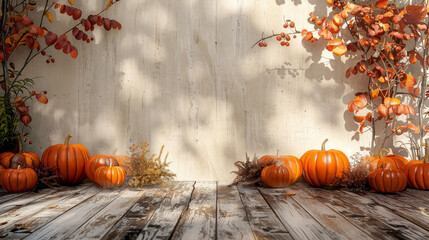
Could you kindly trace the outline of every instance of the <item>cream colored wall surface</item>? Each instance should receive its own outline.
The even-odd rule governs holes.
[[[118,147],[118,154],[125,154],[131,144],[147,141],[155,153],[164,144],[169,154],[171,169],[179,180],[233,180],[234,161],[244,160],[246,151],[251,155],[275,154],[277,149],[283,154],[301,156],[306,150],[318,148],[325,138],[329,138],[328,148],[342,149],[348,155],[361,150],[361,146],[369,146],[369,141],[356,134],[357,126],[350,113],[346,112],[347,103],[353,99],[353,92],[365,90],[361,79],[344,79],[347,58],[334,57],[323,49],[323,42],[313,44],[301,41],[301,36],[294,40],[290,48],[281,47],[275,39],[270,40],[267,48],[251,47],[261,36],[262,31],[266,34],[282,31],[283,19],[295,19],[298,28],[310,28],[307,18],[308,12],[316,10],[319,15],[328,13],[324,1],[255,0],[123,0],[109,10],[105,16],[118,20],[124,26],[121,31],[95,31],[96,42],[90,45],[74,41],[79,50],[79,58],[73,59],[53,49],[48,52],[56,58],[55,64],[34,64],[24,73],[29,76],[41,76],[36,85],[37,90],[48,90],[49,103],[44,105],[34,102],[32,106],[33,116],[31,139],[34,143],[26,148],[40,154],[50,145],[63,142],[68,132],[74,133],[73,142],[87,146],[91,154],[109,154]],[[105,1],[75,1],[77,7],[85,7],[84,14],[96,12],[104,7]],[[59,19],[71,25],[69,17],[61,15]]]

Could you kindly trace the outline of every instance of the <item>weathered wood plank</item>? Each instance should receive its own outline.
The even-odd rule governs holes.
[[[428,211],[429,203],[429,197],[426,199],[421,199],[416,197],[412,195],[407,194],[403,192],[398,192],[398,193],[386,195],[387,196],[399,201],[403,202],[420,209],[421,208],[425,210],[426,211]]]
[[[3,203],[15,198],[19,197],[26,194],[27,193],[12,193],[5,191],[7,190],[2,189],[0,193],[0,203]]]
[[[277,193],[270,189],[264,188],[259,188],[259,189],[264,197],[270,205],[273,210],[277,215],[293,237],[295,239],[332,239],[336,236],[332,232],[328,231],[318,222],[298,203],[291,197],[284,195],[287,193]],[[296,192],[288,190],[282,189],[280,191],[285,191],[293,195]]]
[[[338,191],[326,190],[326,189],[310,187],[304,184],[296,184],[299,186],[306,192],[312,195],[316,199],[317,199],[346,218],[351,222],[358,226],[362,229],[374,239],[393,239],[404,238],[398,230],[392,228],[382,221],[374,217],[366,211],[360,207],[343,200],[343,196],[338,194]]]
[[[392,234],[398,238],[405,239],[424,239],[429,238],[429,232],[422,228],[397,215],[386,208],[380,205],[376,202],[369,198],[361,196],[357,194],[346,191],[340,193],[336,193],[338,199],[348,204],[357,208],[363,213],[368,214],[373,217],[388,225],[390,228],[386,229],[380,228],[390,234]]]
[[[294,185],[287,188],[281,189],[269,189],[259,188],[269,195],[279,195],[283,198],[288,198],[285,194],[290,194],[289,198],[291,198],[307,212],[310,216],[310,217],[305,214],[305,218],[301,218],[301,222],[305,224],[313,219],[315,219],[319,225],[314,224],[306,227],[306,229],[301,229],[300,235],[294,235],[291,230],[289,230],[294,238],[304,239],[304,235],[312,239],[316,238],[321,239],[329,235],[329,239],[372,239],[372,238],[345,218],[315,198],[304,191],[297,185]],[[289,225],[296,225],[291,229],[298,229],[302,226],[297,225],[297,218],[291,217],[284,217],[284,224]],[[315,231],[312,232],[316,235],[310,237],[309,231],[310,227],[316,227]],[[326,235],[317,236],[322,230]]]
[[[253,186],[248,186],[238,185],[237,187],[239,192],[249,221],[252,229],[253,233],[257,239],[292,239],[291,235],[285,227],[277,217],[265,200],[259,192],[257,188]]]
[[[167,194],[171,194],[172,188],[175,189],[179,185],[175,183],[174,187],[162,188],[157,187],[147,188],[141,189],[144,193],[142,198],[140,198],[137,202],[109,231],[102,239],[136,239],[152,215],[155,210],[159,207],[162,201],[163,201]]]
[[[413,189],[412,188],[408,188],[403,191],[402,192],[402,193],[410,195],[423,200],[428,200],[429,198],[429,191],[425,191]]]
[[[172,193],[169,197],[164,199],[161,204],[154,212],[149,220],[145,225],[142,231],[136,239],[168,239],[173,233],[174,229],[180,218],[182,214],[188,206],[191,196],[193,190],[194,182],[180,182],[178,188],[171,192]]]
[[[110,203],[83,225],[67,238],[70,239],[101,239],[112,226],[136,203],[139,198],[143,195],[144,191],[126,189],[123,193]]]
[[[391,211],[409,221],[429,231],[429,208],[428,210],[429,205],[419,209],[407,203],[398,200],[394,198],[396,194],[392,195],[390,197],[383,194],[375,193],[370,193],[366,194],[358,194],[364,197],[369,198],[373,200],[378,204],[387,208]]]
[[[216,212],[217,190],[217,182],[197,182],[194,187],[194,189],[188,209],[183,213],[171,239],[216,239]]]
[[[124,190],[121,188],[119,189],[104,189],[99,192],[85,201],[78,204],[69,210],[43,226],[32,233],[25,239],[65,239],[70,235],[97,213],[116,198]]]
[[[217,236],[219,240],[250,240],[255,239],[251,228],[242,202],[238,191],[236,186],[228,187],[228,183],[218,183],[217,216]]]
[[[2,214],[15,208],[19,208],[24,206],[39,199],[44,197],[57,191],[58,190],[50,189],[43,189],[38,192],[31,192],[20,195],[15,196],[15,197],[10,199],[10,201],[5,201],[7,202],[0,203],[0,214]]]
[[[30,219],[35,215],[40,214],[44,214],[47,209],[58,206],[59,204],[72,196],[82,196],[89,186],[72,187],[65,190],[56,192],[52,194],[36,200],[22,207],[13,209],[10,211],[0,215],[0,218],[2,222],[0,226],[0,236],[8,235],[9,239],[15,230],[17,230],[32,227],[31,225],[23,225],[20,222]]]

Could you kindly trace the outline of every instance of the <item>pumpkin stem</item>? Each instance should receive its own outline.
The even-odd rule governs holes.
[[[17,136],[18,142],[18,152],[16,153],[22,153],[22,140],[20,135]]]
[[[70,132],[70,134],[68,134],[65,140],[65,144],[63,145],[69,145],[69,141],[72,136],[73,136]]]
[[[112,157],[113,156],[115,156],[118,149],[119,148],[115,148],[113,151]]]
[[[277,149],[277,157],[279,157],[279,149]]]
[[[429,154],[425,155],[424,158],[423,163],[428,163],[428,159],[427,158],[429,155]]]
[[[382,153],[383,155],[383,152],[389,153],[389,150],[388,150],[384,148],[382,148],[381,150],[380,148],[379,154],[379,158],[382,158],[383,157]]]
[[[329,139],[325,139],[322,143],[321,150],[324,151],[325,151],[325,145],[328,140]]]

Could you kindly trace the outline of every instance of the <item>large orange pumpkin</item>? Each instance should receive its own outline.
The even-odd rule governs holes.
[[[310,150],[305,153],[301,158],[304,179],[311,185],[319,187],[334,186],[339,178],[343,178],[350,170],[350,164],[348,159],[346,155],[341,151],[333,149],[329,150],[325,150],[325,145],[328,140],[327,138],[322,144],[321,150]]]
[[[65,144],[59,144],[52,146],[48,147],[44,152],[42,156],[42,166],[49,170],[49,171],[55,175],[59,175],[57,180],[60,184],[67,185],[78,184],[84,179],[85,175],[85,162],[89,159],[90,155],[87,149],[83,145],[77,144],[73,144],[69,145],[69,141],[72,136],[70,133],[66,138]]]
[[[368,176],[368,182],[371,188],[376,191],[386,193],[398,192],[404,190],[407,184],[406,178],[402,170],[398,169],[389,169],[379,168],[372,171]]]
[[[110,166],[102,166],[98,168],[95,172],[94,177],[96,183],[103,187],[107,188],[111,188],[120,187],[124,182],[126,178],[126,173],[124,169],[122,167],[118,166],[112,166],[110,163]]]
[[[303,170],[301,162],[297,157],[290,155],[275,156],[273,155],[266,155],[264,156],[263,156],[257,160],[257,164],[262,165],[275,165],[278,160],[284,163],[284,165],[288,167],[291,171],[293,175],[292,178],[293,178],[293,182],[291,183],[295,183],[301,176],[303,172]]]
[[[0,174],[7,168],[4,168],[1,164],[0,166]]]
[[[36,172],[31,168],[22,168],[19,165],[17,169],[11,168],[4,170],[0,173],[0,185],[5,189],[10,192],[14,192],[14,193],[30,191],[36,186],[38,179]]]
[[[270,165],[264,168],[261,173],[261,178],[264,184],[269,187],[285,187],[293,183],[294,177],[294,176],[291,170],[286,166],[285,165],[283,161],[277,160],[275,165]]]
[[[414,160],[413,160],[406,164],[404,168],[402,169],[404,173],[407,180],[408,185],[413,188],[420,190],[429,190],[429,164],[427,161],[427,156],[425,156],[424,161]]]
[[[29,167],[35,170],[39,169],[40,163],[40,159],[38,155],[36,153],[32,152],[25,152],[22,150],[22,146],[21,139],[18,139],[18,151],[17,153],[9,152],[5,152],[0,154],[0,165],[4,167],[5,168],[9,168],[11,163],[11,160],[13,157],[18,158],[24,159],[26,167]]]
[[[85,173],[88,178],[93,182],[95,182],[94,176],[96,169],[97,169],[102,166],[108,166],[112,165],[113,166],[117,166],[119,165],[116,158],[117,157],[105,155],[95,155],[91,157],[90,157],[86,163],[85,164]]]

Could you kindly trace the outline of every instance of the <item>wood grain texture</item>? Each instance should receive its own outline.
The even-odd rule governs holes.
[[[284,189],[275,189],[259,188],[266,198],[278,197],[273,200],[268,201],[272,206],[273,209],[282,220],[282,221],[288,228],[292,235],[296,239],[348,239],[373,239],[363,231],[354,225],[345,218],[333,210],[304,191],[298,186],[298,185],[294,185]],[[291,211],[296,211],[296,213],[291,214]],[[285,206],[281,206],[281,204],[285,204]],[[280,210],[276,208],[281,207]]]
[[[106,234],[102,239],[136,239],[154,212],[160,205],[164,199],[164,198],[172,196],[172,191],[177,188],[181,184],[176,184],[173,186],[162,188],[157,187],[147,188],[142,189],[143,195],[128,211]]]
[[[144,191],[132,190],[126,189],[115,199],[95,215],[91,218],[71,235],[66,239],[101,239],[106,233],[118,220],[122,218],[124,214],[128,211],[130,207],[134,205],[139,198],[144,194]]]
[[[25,239],[65,239],[78,229],[79,227],[90,219],[102,209],[111,202],[116,199],[119,194],[126,190],[114,189],[103,189],[85,201],[78,204],[66,212],[65,212],[56,218],[35,231]]]
[[[172,239],[193,239],[197,240],[202,239],[216,239],[216,218],[217,186],[217,182],[196,182],[193,189],[191,200],[188,207],[180,219],[180,220],[175,229]]]
[[[362,212],[368,214],[373,217],[380,220],[385,224],[389,226],[391,229],[386,230],[389,234],[392,234],[398,238],[409,239],[424,239],[429,237],[429,232],[422,228],[397,215],[388,209],[380,205],[376,202],[369,198],[361,196],[357,194],[349,192],[342,191],[341,197],[339,197],[340,200],[345,202],[348,204],[357,208]],[[381,228],[380,227],[380,231],[385,229]]]
[[[160,205],[154,212],[148,221],[143,228],[141,233],[138,235],[137,239],[169,239],[173,233],[176,226],[179,221],[182,214],[188,207],[189,202],[193,191],[195,182],[180,182],[177,187],[175,191],[173,191],[171,195],[163,200]]]
[[[9,238],[12,238],[15,233],[24,230],[27,234],[33,231],[54,217],[63,213],[59,203],[63,202],[72,201],[73,203],[71,207],[80,202],[84,201],[88,195],[90,197],[93,187],[87,186],[75,187],[70,187],[65,190],[56,192],[50,195],[36,200],[24,206],[10,210],[12,211],[1,214],[0,217],[4,222],[0,226],[0,235],[5,235]],[[53,210],[56,214],[50,214]],[[56,210],[59,206],[60,209]]]
[[[217,202],[217,238],[220,240],[249,240],[256,239],[254,236],[247,217],[245,209],[242,202],[238,191],[236,186],[229,187],[228,183],[222,182],[218,183]]]
[[[11,193],[3,189],[1,189],[0,192],[0,203],[3,203],[8,201],[14,198],[16,198],[20,196],[27,194],[25,193]]]
[[[5,201],[2,203],[0,203],[0,214],[2,214],[8,211],[11,211],[12,209],[22,207],[30,203],[35,201],[40,198],[42,198],[51,194],[57,191],[58,190],[50,189],[43,189],[38,192],[32,192],[19,195],[11,194],[9,195],[14,196],[10,199],[4,198]]]
[[[275,214],[265,200],[261,195],[256,187],[252,186],[248,186],[238,185],[238,190],[250,224],[254,235],[258,239],[292,239],[292,237],[288,231]]]

